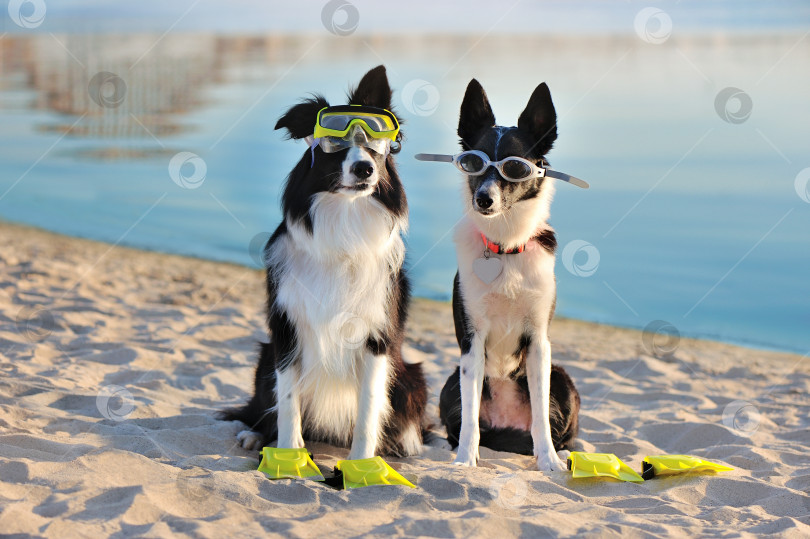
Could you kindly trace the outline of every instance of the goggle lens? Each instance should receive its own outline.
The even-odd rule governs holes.
[[[466,154],[459,157],[458,163],[463,171],[474,174],[483,171],[485,164],[484,160],[479,156],[475,154]]]
[[[515,180],[519,180],[528,177],[532,172],[531,168],[525,163],[516,159],[507,159],[500,168],[500,172],[506,177]]]

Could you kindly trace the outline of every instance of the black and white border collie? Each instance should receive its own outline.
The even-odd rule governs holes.
[[[483,175],[469,176],[461,194],[467,213],[456,229],[458,272],[454,281],[453,306],[456,333],[461,352],[460,367],[449,377],[440,396],[440,415],[452,446],[459,445],[455,465],[476,466],[479,456],[479,444],[498,450],[535,455],[539,470],[564,470],[566,466],[557,451],[570,449],[578,431],[579,395],[567,373],[560,366],[552,366],[548,329],[556,304],[556,284],[554,272],[556,241],[553,229],[547,224],[554,187],[551,178],[536,178],[517,183],[507,182],[492,166]],[[497,126],[487,96],[475,78],[469,84],[461,107],[458,132],[463,150],[482,150],[493,162],[514,155],[544,166],[544,157],[557,137],[556,115],[548,87],[543,83],[535,89],[515,128]],[[482,234],[506,254],[486,253],[501,260],[503,270],[489,285],[473,271],[474,262],[486,254]]]
[[[385,156],[359,145],[333,153],[326,153],[316,146],[306,151],[287,178],[282,201],[284,219],[265,246],[264,255],[267,268],[267,311],[271,342],[262,345],[255,375],[255,393],[246,406],[223,412],[222,419],[240,421],[249,427],[236,435],[242,447],[255,450],[276,439],[278,448],[302,448],[306,439],[351,448],[348,459],[368,458],[378,454],[401,456],[417,454],[422,446],[427,391],[421,365],[404,363],[401,352],[409,300],[409,282],[403,267],[405,247],[401,236],[408,228],[406,197],[391,154]],[[318,111],[330,104],[317,94],[286,111],[274,128],[287,130],[289,138],[311,141]],[[349,103],[391,109],[391,91],[383,65],[369,71],[349,97]]]

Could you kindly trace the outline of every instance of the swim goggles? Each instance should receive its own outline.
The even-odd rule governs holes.
[[[541,162],[546,166],[540,167],[531,161],[515,156],[511,156],[498,161],[491,161],[488,155],[478,150],[470,150],[454,155],[421,153],[414,155],[417,160],[426,161],[449,162],[455,165],[459,170],[468,175],[473,176],[483,175],[490,166],[495,167],[504,179],[511,182],[520,182],[536,178],[550,177],[564,181],[585,189],[589,188],[589,184],[583,180],[550,168],[545,160]]]

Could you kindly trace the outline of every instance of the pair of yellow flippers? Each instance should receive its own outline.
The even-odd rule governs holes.
[[[388,465],[381,457],[377,456],[367,459],[345,460],[338,460],[332,473],[324,473],[315,463],[312,459],[312,455],[305,448],[295,449],[264,447],[262,451],[262,458],[258,470],[266,474],[270,479],[303,478],[323,482],[330,486],[340,489],[346,489],[377,485],[403,485],[416,488],[413,484]]]
[[[638,474],[613,454],[596,453],[572,452],[568,460],[568,466],[572,471],[574,478],[595,477],[609,477],[630,482],[642,482],[657,476],[671,475],[689,472],[702,472],[711,471],[716,472],[733,470],[732,467],[714,463],[696,457],[685,455],[662,455],[645,457],[642,464],[642,475]]]

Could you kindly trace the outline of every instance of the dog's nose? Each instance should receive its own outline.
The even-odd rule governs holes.
[[[485,193],[476,193],[476,203],[480,208],[484,209],[488,209],[493,203],[493,199]]]
[[[352,165],[350,170],[353,175],[360,179],[367,179],[373,174],[374,170],[373,163],[366,161],[362,160],[356,162]]]

